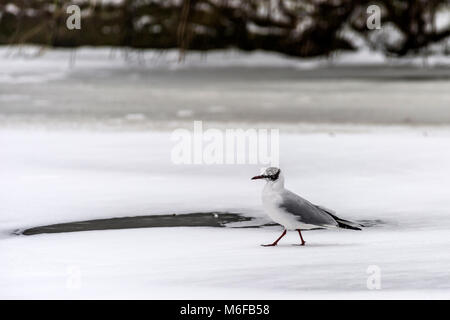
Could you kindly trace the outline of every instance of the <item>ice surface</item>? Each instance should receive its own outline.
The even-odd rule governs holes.
[[[252,299],[371,298],[448,298],[450,289],[448,267],[450,263],[448,229],[369,229],[363,232],[341,231],[309,231],[303,233],[308,245],[302,247],[291,244],[298,243],[297,234],[289,233],[278,247],[266,248],[258,245],[272,241],[282,231],[274,228],[261,229],[177,228],[159,229],[144,229],[76,233],[3,239],[0,243],[1,255],[0,297],[5,298],[50,298],[63,299],[68,298],[181,299],[248,298]],[[381,271],[381,290],[367,290],[368,266],[377,265]]]
[[[64,221],[158,213],[222,210],[242,212],[261,217],[260,192],[262,185],[249,178],[260,171],[258,165],[230,166],[171,165],[169,132],[98,132],[0,130],[2,167],[0,179],[0,220],[2,236],[0,240],[0,297],[5,298],[315,298],[388,298],[392,297],[415,298],[450,297],[449,256],[450,199],[448,195],[450,168],[449,140],[450,131],[444,128],[428,128],[426,136],[422,128],[394,129],[386,127],[381,130],[356,131],[338,131],[333,134],[312,132],[281,134],[281,166],[285,173],[288,187],[314,202],[335,209],[341,216],[351,219],[382,219],[385,224],[360,231],[305,231],[306,248],[290,246],[299,240],[293,232],[276,248],[261,248],[259,244],[274,241],[281,229],[157,228],[30,236],[17,236],[9,234],[13,229]],[[367,269],[371,265],[380,266],[382,274],[382,289],[375,292],[366,289]]]

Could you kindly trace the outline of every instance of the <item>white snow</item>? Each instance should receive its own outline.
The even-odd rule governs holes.
[[[281,232],[274,228],[262,229],[157,228],[145,229],[59,234],[5,239],[0,242],[1,256],[0,297],[5,298],[64,298],[187,299],[248,298],[252,299],[371,298],[449,298],[448,267],[450,262],[448,230],[438,228],[430,230],[374,229],[361,232],[313,231],[303,232],[307,242],[306,247],[292,246],[298,241],[296,233],[289,233],[278,247],[265,248],[258,245],[271,240]],[[381,268],[381,290],[368,290],[366,284],[368,276],[367,267],[375,264]]]
[[[296,233],[289,234],[277,248],[261,248],[259,244],[274,241],[282,229],[274,227],[261,229],[162,228],[86,232],[31,236],[17,236],[9,234],[15,229],[57,222],[121,216],[219,210],[262,216],[260,200],[261,184],[249,179],[260,171],[258,166],[177,166],[170,163],[170,132],[96,132],[0,130],[2,167],[0,177],[0,220],[2,236],[0,240],[0,297],[5,298],[344,298],[446,298],[450,297],[449,256],[450,199],[448,195],[450,168],[449,129],[443,128],[419,128],[389,128],[355,131],[350,127],[333,135],[317,132],[299,132],[281,135],[281,166],[286,174],[286,186],[316,203],[335,209],[341,216],[351,219],[383,220],[384,224],[360,231],[305,231],[306,248],[290,245],[298,242]],[[380,266],[382,289],[373,291],[366,288],[367,268],[371,265]]]
[[[438,32],[442,31],[449,27],[450,23],[450,7],[448,6],[446,7],[442,7],[441,10],[437,11],[435,17],[435,27]]]
[[[165,50],[148,49],[142,50],[132,50],[125,48],[101,48],[83,47],[76,49],[50,49],[34,46],[0,46],[0,67],[2,71],[0,83],[5,82],[30,83],[49,80],[57,80],[75,70],[102,70],[131,68],[164,69],[174,70],[192,68],[260,67],[287,67],[301,70],[327,66],[331,63],[335,66],[348,66],[361,65],[384,66],[400,65],[423,66],[423,59],[422,55],[399,58],[386,58],[382,53],[372,50],[366,46],[361,46],[356,52],[346,52],[334,53],[331,60],[325,57],[303,58],[290,57],[279,53],[256,50],[251,52],[246,52],[232,49],[220,50],[215,50],[208,52],[188,52],[183,62],[179,61],[179,51],[175,49]],[[428,66],[450,65],[450,57],[439,52],[428,55]],[[342,31],[343,35],[352,36],[346,31]]]

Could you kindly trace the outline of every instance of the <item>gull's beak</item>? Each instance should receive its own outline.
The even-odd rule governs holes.
[[[264,176],[262,175],[257,175],[259,176],[255,176],[251,178],[251,180],[262,179],[264,179]]]

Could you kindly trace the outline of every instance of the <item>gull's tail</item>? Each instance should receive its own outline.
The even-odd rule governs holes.
[[[331,216],[338,224],[338,227],[341,228],[355,230],[363,230],[360,228],[364,226],[363,225],[337,217],[332,210],[330,210],[321,206],[315,206],[321,209]]]
[[[355,230],[361,230],[363,229],[359,228],[363,226],[356,223],[342,219],[339,218],[335,216],[331,215],[336,221],[338,223],[338,227],[341,228]]]

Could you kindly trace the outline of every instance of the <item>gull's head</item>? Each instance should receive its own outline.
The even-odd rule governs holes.
[[[267,167],[269,168],[262,169],[262,171],[261,175],[255,176],[250,180],[254,180],[259,179],[264,179],[267,181],[271,181],[273,182],[278,180],[280,176],[281,171],[279,168],[275,167]]]

